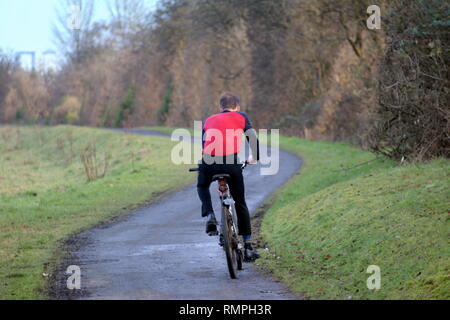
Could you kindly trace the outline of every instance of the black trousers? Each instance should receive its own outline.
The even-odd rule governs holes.
[[[213,212],[213,208],[209,188],[212,182],[212,177],[217,174],[229,174],[231,178],[228,182],[230,188],[230,192],[235,202],[236,214],[237,214],[239,234],[242,235],[251,235],[251,231],[250,216],[245,199],[245,189],[243,176],[240,162],[235,162],[235,164],[219,164],[215,163],[211,164],[207,164],[203,161],[199,166],[199,171],[197,188],[199,197],[202,203],[202,216],[204,217]]]

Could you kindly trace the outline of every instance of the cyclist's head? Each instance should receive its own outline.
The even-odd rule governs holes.
[[[220,108],[223,110],[231,110],[235,111],[240,109],[240,105],[239,98],[233,94],[231,93],[225,93],[221,96],[220,101]]]

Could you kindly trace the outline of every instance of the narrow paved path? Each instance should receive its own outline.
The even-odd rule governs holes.
[[[204,220],[200,215],[200,203],[197,196],[195,186],[192,185],[154,204],[137,210],[123,219],[110,225],[90,230],[80,235],[84,244],[74,252],[75,261],[81,268],[84,299],[218,299],[294,299],[280,283],[273,281],[264,276],[250,264],[245,264],[244,269],[239,275],[239,280],[231,280],[228,274],[224,251],[217,245],[218,237],[208,237],[204,232]],[[301,163],[299,158],[287,152],[280,151],[280,170],[276,176],[260,176],[258,166],[250,166],[245,171],[246,191],[249,208],[252,212],[274,191],[299,170]],[[132,130],[134,134],[149,135],[161,135],[154,132],[142,130]],[[218,204],[217,193],[212,189],[213,203]]]

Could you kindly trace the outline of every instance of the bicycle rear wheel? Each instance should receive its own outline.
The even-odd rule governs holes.
[[[241,250],[236,250],[237,254],[236,252],[237,260],[237,269],[239,270],[243,270],[243,254]]]
[[[234,204],[232,204],[230,208],[232,211],[232,216],[233,222],[235,227],[233,237],[234,243],[233,247],[235,252],[237,265],[237,270],[243,270],[243,263],[244,257],[243,252],[243,248],[239,240],[238,230],[237,221],[236,210]]]
[[[232,222],[228,211],[229,209],[224,205],[222,205],[222,232],[224,243],[224,248],[226,255],[227,263],[230,276],[233,279],[237,279],[238,260],[235,248],[235,244],[233,242]]]

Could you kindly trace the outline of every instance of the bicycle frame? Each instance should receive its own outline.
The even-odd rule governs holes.
[[[221,244],[223,241],[223,248],[226,254],[228,267],[230,274],[231,279],[237,279],[237,270],[242,270],[243,252],[244,247],[239,237],[236,212],[234,204],[235,203],[230,193],[226,178],[222,177],[218,179],[218,190],[221,202],[221,210],[222,214],[221,221],[220,234]]]
[[[237,218],[234,206],[234,201],[231,196],[227,182],[225,178],[222,179],[218,180],[218,188],[217,190],[219,194],[222,205],[228,209],[229,215],[231,217],[232,225],[232,231],[237,237],[239,233],[238,230]],[[240,244],[239,242],[238,245]],[[242,248],[237,248],[240,249]]]
[[[221,174],[215,176],[218,182],[218,186],[217,190],[219,194],[221,203],[221,210],[222,214],[221,219],[220,235],[221,243],[226,254],[229,272],[232,279],[237,279],[237,270],[242,270],[243,254],[244,246],[239,236],[237,218],[235,207],[235,203],[231,195],[227,181],[228,174],[220,175]],[[198,167],[197,168],[189,169],[190,172],[199,171]],[[248,162],[244,162],[242,165],[242,170],[247,166]]]

